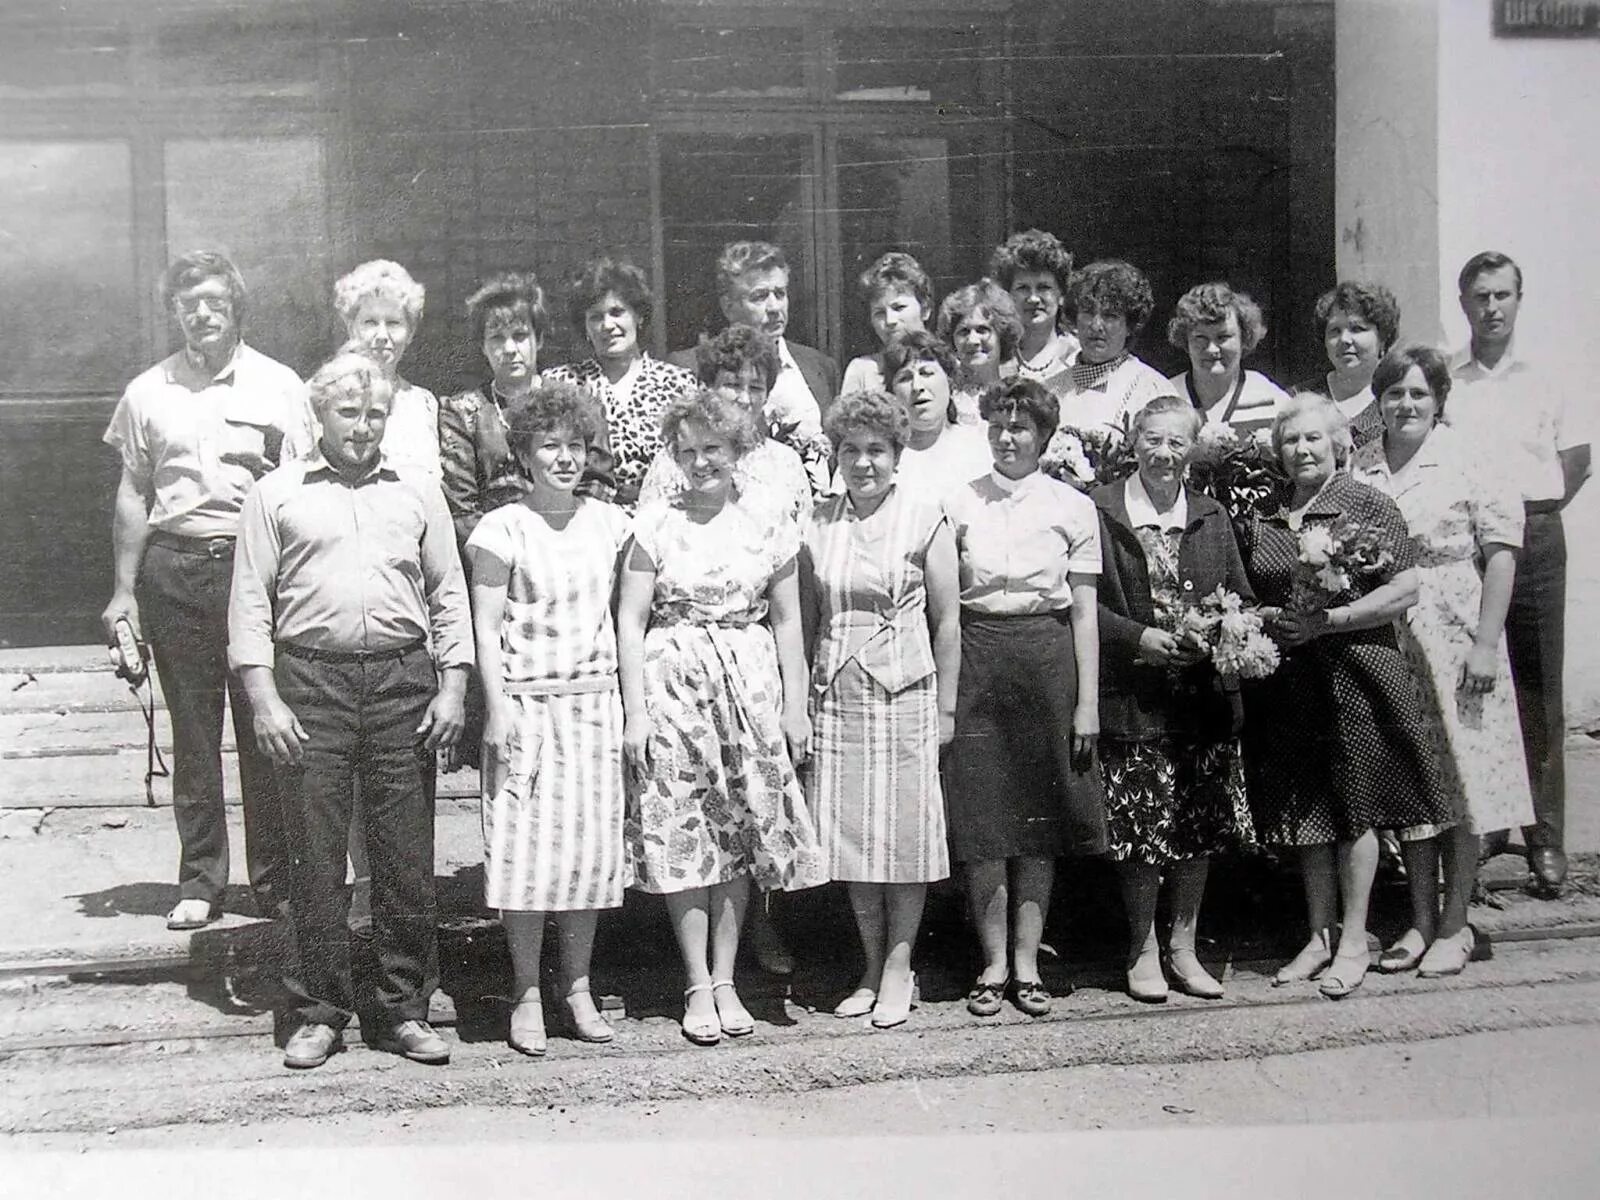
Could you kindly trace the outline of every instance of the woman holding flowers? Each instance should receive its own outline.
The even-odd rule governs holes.
[[[1531,823],[1533,813],[1503,632],[1525,520],[1516,488],[1480,456],[1474,457],[1451,428],[1439,424],[1452,382],[1446,358],[1434,349],[1414,346],[1388,354],[1372,375],[1385,432],[1355,454],[1354,476],[1392,495],[1408,523],[1418,554],[1419,602],[1407,615],[1403,645],[1423,686],[1424,710],[1439,742],[1437,763],[1461,821],[1443,833],[1428,825],[1400,831],[1413,907],[1412,927],[1378,961],[1382,971],[1417,969],[1426,977],[1460,973],[1475,947],[1466,912],[1477,874],[1480,835]],[[1438,884],[1441,856],[1445,883],[1444,907],[1440,914]]]
[[[1370,964],[1367,936],[1368,901],[1379,855],[1375,828],[1451,823],[1450,802],[1433,763],[1432,741],[1393,625],[1417,600],[1416,550],[1399,510],[1391,499],[1340,469],[1351,449],[1348,422],[1336,404],[1318,395],[1301,393],[1278,413],[1272,440],[1291,483],[1275,511],[1252,517],[1243,527],[1243,555],[1253,590],[1269,609],[1269,629],[1284,651],[1281,665],[1270,677],[1255,683],[1245,697],[1252,718],[1243,735],[1252,814],[1259,841],[1298,849],[1310,923],[1309,942],[1275,975],[1275,985],[1322,977],[1322,994],[1339,999],[1360,987]]]
[[[1109,855],[1119,866],[1130,937],[1127,989],[1136,1000],[1162,1003],[1169,993],[1154,925],[1163,872],[1170,884],[1172,923],[1167,956],[1175,984],[1188,995],[1218,999],[1223,988],[1196,957],[1196,927],[1211,853],[1240,837],[1235,815],[1244,806],[1244,776],[1236,738],[1243,720],[1238,674],[1220,675],[1209,648],[1227,602],[1230,631],[1254,619],[1242,607],[1254,601],[1228,513],[1218,502],[1184,485],[1184,472],[1203,418],[1186,400],[1164,395],[1148,403],[1134,418],[1131,435],[1138,473],[1091,493],[1100,515],[1103,564],[1099,593],[1102,775],[1106,794]],[[1277,654],[1257,626],[1254,674],[1270,669]]]

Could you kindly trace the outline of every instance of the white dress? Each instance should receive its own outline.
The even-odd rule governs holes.
[[[1424,714],[1435,733],[1441,778],[1452,794],[1455,810],[1476,834],[1533,824],[1532,803],[1504,637],[1498,646],[1496,686],[1485,695],[1471,695],[1459,689],[1461,671],[1476,632],[1483,590],[1476,556],[1491,542],[1516,548],[1522,545],[1523,511],[1517,485],[1489,459],[1472,456],[1469,442],[1447,426],[1436,426],[1410,461],[1395,473],[1388,470],[1381,437],[1358,450],[1351,464],[1354,477],[1392,496],[1404,516],[1418,554],[1419,599],[1400,624],[1401,645],[1422,687]],[[1432,836],[1432,826],[1405,831],[1411,837]]]
[[[508,769],[498,788],[490,790],[486,763],[482,807],[486,873],[485,902],[488,907],[516,911],[566,911],[618,907],[631,880],[623,833],[626,803],[621,756],[623,716],[617,677],[617,649],[611,603],[620,550],[628,531],[628,519],[619,507],[582,498],[567,528],[558,531],[522,503],[507,504],[484,515],[466,544],[470,555],[492,557],[510,568],[501,637],[502,677],[514,714]]]

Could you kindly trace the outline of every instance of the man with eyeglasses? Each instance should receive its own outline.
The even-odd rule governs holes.
[[[101,617],[110,643],[115,645],[120,621],[152,650],[173,730],[173,807],[180,840],[178,902],[166,917],[169,929],[197,929],[218,918],[229,875],[229,850],[221,756],[224,698],[231,704],[238,749],[248,873],[258,915],[274,919],[286,897],[287,850],[282,829],[280,800],[269,761],[256,748],[249,702],[227,665],[227,611],[240,510],[256,479],[283,460],[306,455],[313,444],[305,386],[292,370],[244,344],[240,337],[247,297],[240,270],[220,253],[199,250],[174,260],[161,282],[161,297],[184,337],[182,348],[135,378],[122,394],[103,439],[120,453],[123,466],[113,516],[114,592]]]

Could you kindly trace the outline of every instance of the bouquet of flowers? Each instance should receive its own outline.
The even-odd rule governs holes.
[[[1041,455],[1040,468],[1045,473],[1085,491],[1102,484],[1120,481],[1135,472],[1137,464],[1132,452],[1128,417],[1124,416],[1116,426],[1109,428],[1097,427],[1086,430],[1070,426],[1059,427]]]
[[[783,422],[775,420],[769,424],[769,435],[773,440],[788,446],[798,454],[805,469],[814,500],[826,494],[831,481],[833,448],[829,439],[821,432],[808,436],[800,435],[797,422]]]
[[[1284,480],[1281,466],[1272,449],[1270,430],[1263,429],[1252,435],[1241,435],[1225,422],[1208,422],[1202,429],[1189,463],[1188,478],[1192,486],[1221,503],[1235,520],[1269,509]]]
[[[1280,655],[1277,645],[1264,631],[1263,619],[1258,612],[1245,607],[1240,596],[1219,585],[1214,591],[1201,599],[1198,605],[1190,605],[1175,597],[1157,597],[1155,614],[1158,626],[1172,633],[1181,641],[1208,651],[1216,671],[1225,677],[1259,679],[1270,675],[1279,665]]]
[[[1295,573],[1293,605],[1301,611],[1316,611],[1327,608],[1335,596],[1350,589],[1357,578],[1375,575],[1393,565],[1394,559],[1381,530],[1374,526],[1361,524],[1345,519],[1330,525],[1309,525],[1300,532],[1298,540],[1298,567]]]

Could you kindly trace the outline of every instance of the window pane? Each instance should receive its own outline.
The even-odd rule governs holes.
[[[857,27],[838,30],[837,99],[859,101],[907,101],[970,105],[978,100],[980,65],[985,55],[1000,56],[1003,30],[998,19],[991,27],[973,26],[956,29],[911,30],[891,27]]]
[[[78,393],[118,391],[139,366],[140,290],[136,281],[132,245],[132,204],[129,148],[125,142],[8,142],[0,142],[0,311],[0,391],[11,393]]]
[[[804,38],[801,29],[784,27],[711,29],[669,24],[656,31],[657,86],[664,94],[731,97],[797,97],[805,95]]]
[[[736,240],[767,240],[782,246],[791,267],[789,331],[798,341],[815,341],[814,298],[808,294],[812,276],[812,231],[810,205],[812,140],[809,134],[772,135],[665,135],[661,140],[661,211],[663,227],[669,347],[693,345],[699,332],[716,330],[724,324],[719,308],[715,262],[724,243]]]
[[[341,333],[332,309],[329,239],[321,141],[316,138],[288,138],[176,140],[165,143],[168,257],[197,248],[217,248],[233,259],[243,274],[250,293],[244,333],[250,345],[306,374],[333,350]]]

